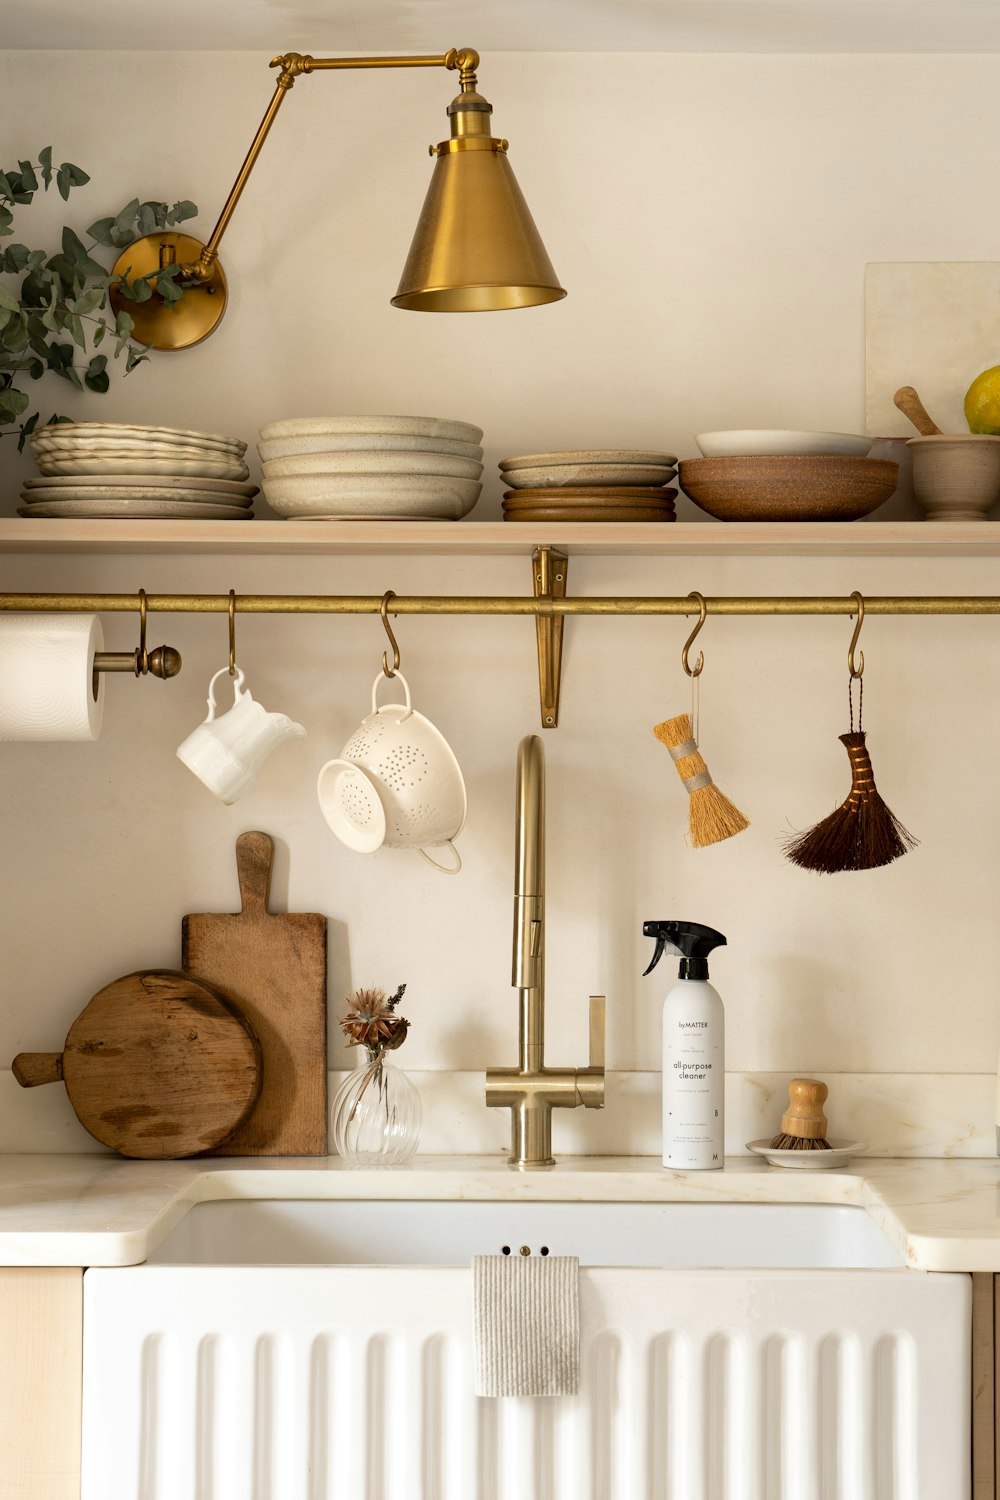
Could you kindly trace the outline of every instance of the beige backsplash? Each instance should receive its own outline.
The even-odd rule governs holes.
[[[897,1157],[992,1157],[994,1153],[994,1074],[838,1074],[822,1073],[831,1091],[827,1106],[832,1138],[865,1140],[870,1155]],[[608,1075],[608,1103],[605,1111],[565,1110],[553,1116],[554,1149],[557,1155],[658,1155],[660,1151],[660,1078],[658,1073],[614,1071]],[[485,1108],[483,1100],[484,1073],[471,1071],[413,1071],[411,1075],[420,1090],[424,1112],[420,1149],[424,1154],[498,1154],[508,1148],[507,1112]],[[52,1087],[23,1091],[6,1070],[0,1074],[0,1154],[102,1151],[76,1120],[64,1089]],[[727,1155],[745,1154],[745,1142],[774,1134],[786,1099],[788,1073],[730,1073],[727,1077]],[[344,1074],[330,1073],[331,1093]]]

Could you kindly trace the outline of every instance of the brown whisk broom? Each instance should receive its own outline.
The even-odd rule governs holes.
[[[666,747],[689,794],[689,828],[692,847],[704,847],[725,840],[750,826],[746,818],[715,784],[705,761],[700,753],[692,716],[684,713],[655,725],[653,731],[656,738]],[[688,596],[698,601],[699,621],[682,650],[682,666],[692,681],[693,701],[704,662],[703,652],[693,667],[689,664],[689,651],[706,618],[707,608],[703,597],[695,592]]]
[[[812,828],[785,841],[785,852],[790,861],[803,868],[825,873],[878,868],[893,862],[916,846],[917,842],[888,807],[878,792],[862,726],[864,653],[860,653],[856,665],[854,653],[864,616],[863,596],[856,592],[851,596],[858,602],[858,619],[849,650],[849,693],[850,731],[839,737],[847,750],[851,765],[852,783],[848,796],[842,804]],[[855,680],[859,683],[858,727],[855,732],[852,688]]]

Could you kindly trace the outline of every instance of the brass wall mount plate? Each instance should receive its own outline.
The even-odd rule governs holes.
[[[160,349],[179,349],[193,346],[208,337],[218,325],[225,311],[228,296],[226,277],[217,259],[211,279],[202,284],[187,286],[182,299],[173,305],[166,304],[156,292],[146,302],[134,302],[124,297],[112,287],[108,296],[113,311],[126,311],[134,321],[133,337],[135,341]],[[112,274],[132,280],[151,273],[172,260],[182,265],[196,264],[205,246],[194,237],[172,231],[160,231],[137,240],[123,250],[116,261]]]

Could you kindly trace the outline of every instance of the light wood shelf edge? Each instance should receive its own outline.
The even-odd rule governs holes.
[[[499,522],[337,522],[251,521],[246,523],[106,520],[50,521],[0,517],[0,554],[316,555],[352,554],[503,555],[528,556],[535,546],[552,545],[569,550],[575,555],[650,556],[1000,556],[1000,525],[989,523],[864,522],[860,523],[681,523],[658,525],[629,523],[521,525]]]

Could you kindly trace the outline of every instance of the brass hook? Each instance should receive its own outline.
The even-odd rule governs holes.
[[[860,591],[854,590],[851,595],[852,600],[856,601],[858,618],[852,636],[848,652],[848,661],[851,680],[857,680],[862,677],[864,669],[864,651],[858,651],[857,663],[855,659],[855,653],[864,620],[864,601]]]
[[[140,622],[140,642],[135,654],[135,676],[146,675],[149,670],[149,659],[146,644],[147,620],[147,600],[145,590],[141,588],[138,591]]]
[[[698,660],[692,668],[689,662],[689,652],[704,625],[707,615],[707,606],[704,598],[698,591],[692,591],[687,597],[697,601],[699,612],[699,619],[693,630],[684,645],[681,655],[683,669],[689,677],[696,678],[701,674],[704,664],[703,652],[699,652]]]
[[[382,662],[382,672],[388,678],[393,678],[400,665],[400,654],[398,644],[388,620],[388,601],[396,597],[395,591],[387,590],[382,599],[379,610],[382,622],[393,650],[393,664],[391,670],[388,663],[387,652],[383,651]]]
[[[228,611],[229,637],[229,674],[232,678],[236,673],[235,626],[235,607],[236,599],[235,592],[232,588],[229,592]]]

